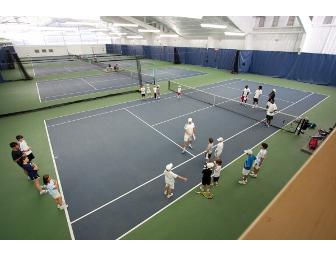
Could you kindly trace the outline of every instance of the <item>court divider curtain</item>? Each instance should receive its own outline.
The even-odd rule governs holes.
[[[241,50],[239,53],[239,62],[238,71],[241,72],[250,72],[254,55],[254,51],[250,50]]]
[[[233,49],[220,49],[217,55],[217,68],[220,69],[232,70],[234,62],[235,57],[237,50]]]

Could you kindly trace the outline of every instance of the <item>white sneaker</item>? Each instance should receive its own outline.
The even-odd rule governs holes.
[[[164,194],[165,195],[167,195],[167,191],[165,189]]]
[[[244,185],[248,184],[247,183],[247,181],[241,180],[237,183]]]
[[[173,196],[173,193],[169,194],[171,195],[167,195],[167,198],[169,198]]]
[[[200,189],[203,193],[204,189],[202,186],[201,187],[200,185]]]
[[[57,203],[57,207],[59,210],[61,206],[58,204]]]
[[[31,180],[29,176],[27,176],[27,180],[30,181]]]
[[[185,149],[183,149],[182,152],[183,155],[185,153]]]
[[[248,174],[252,177],[257,178],[258,175],[253,173]]]
[[[40,193],[40,195],[42,195],[48,192],[45,191],[47,190],[41,190]]]
[[[190,143],[189,145],[190,149],[192,149],[192,145]]]
[[[64,204],[58,208],[61,210],[63,210],[67,208],[69,206],[66,204]]]

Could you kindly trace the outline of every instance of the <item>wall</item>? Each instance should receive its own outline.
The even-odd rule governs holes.
[[[106,53],[106,48],[105,44],[99,45],[94,44],[96,45],[69,45],[65,46],[51,45],[46,46],[34,45],[26,46],[22,45],[18,45],[14,46],[15,50],[19,56],[20,57],[30,57],[53,56],[61,56],[71,54],[79,55],[84,54],[93,54],[93,53],[97,54]],[[35,53],[35,49],[39,49],[40,53]],[[42,49],[46,49],[47,51],[46,53],[42,53]],[[49,52],[49,48],[53,50],[53,53]]]

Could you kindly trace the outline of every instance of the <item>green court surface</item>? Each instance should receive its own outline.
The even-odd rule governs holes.
[[[309,156],[299,150],[315,130],[309,130],[305,136],[295,136],[280,130],[268,139],[269,147],[269,153],[258,179],[249,179],[248,185],[240,186],[237,182],[240,176],[244,157],[240,157],[222,171],[219,186],[213,189],[214,197],[211,201],[206,199],[192,191],[123,237],[125,239],[238,239],[243,232],[253,221],[296,172]],[[66,218],[64,212],[57,209],[51,197],[47,195],[41,197],[32,184],[26,178],[19,167],[11,161],[9,143],[15,140],[16,135],[23,134],[33,149],[41,175],[48,173],[54,178],[56,177],[44,124],[44,120],[59,116],[106,106],[140,98],[137,93],[128,94],[65,106],[52,109],[4,118],[0,118],[0,139],[2,143],[0,150],[2,177],[0,181],[1,189],[0,198],[2,202],[0,209],[0,239],[71,239]],[[334,125],[335,116],[330,116],[331,109],[336,109],[336,88],[321,86],[262,76],[247,74],[233,75],[226,71],[189,65],[180,65],[176,67],[207,72],[208,74],[179,80],[179,82],[192,86],[198,86],[235,78],[247,79],[330,95],[327,99],[306,114],[312,122],[316,122],[320,128],[328,128]],[[0,114],[36,108],[49,104],[39,102],[36,87],[36,80],[28,81],[11,82],[0,84]],[[86,71],[62,75],[46,77],[44,79],[72,77],[79,77],[91,73]],[[167,81],[161,83],[162,92],[167,92]],[[169,66],[170,64],[158,61],[156,65]],[[63,99],[58,102],[65,102],[72,99]],[[176,182],[177,188],[184,182]],[[90,97],[82,96],[76,99]],[[77,182],[81,181],[80,175]],[[151,192],[163,192],[160,190]],[[98,94],[108,94],[102,92]]]

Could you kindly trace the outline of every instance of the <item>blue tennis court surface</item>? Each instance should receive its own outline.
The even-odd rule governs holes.
[[[83,95],[103,91],[123,88],[136,85],[138,82],[137,77],[132,78],[119,73],[113,73],[102,75],[77,78],[50,80],[36,82],[41,102]],[[155,74],[157,81],[169,80],[190,77],[197,75],[202,75],[207,73],[178,68],[163,68],[157,70]],[[153,71],[143,72],[146,74],[153,75]]]
[[[118,239],[156,213],[172,203],[178,198],[199,184],[204,157],[203,153],[209,137],[224,137],[225,143],[222,159],[225,166],[241,155],[243,149],[251,148],[279,130],[273,127],[268,128],[258,122],[218,107],[183,96],[182,99],[177,99],[174,93],[167,93],[159,100],[139,100],[47,120],[46,125],[55,162],[66,201],[69,205],[68,209],[70,224],[76,239]],[[262,84],[265,95],[275,87],[277,91],[276,101],[280,111],[298,116],[303,114],[324,100],[327,96],[314,93],[286,88],[268,84]],[[235,79],[198,88],[204,91],[231,99],[240,97],[242,89],[247,83],[253,92],[260,83]],[[174,165],[174,172],[189,178],[185,184],[177,184],[172,198],[168,199],[163,195],[164,179],[162,175],[165,165],[171,161]],[[188,117],[192,117],[197,128],[197,139],[188,153],[182,155],[180,146],[183,142],[184,125]],[[263,96],[260,100],[260,105],[266,105],[267,97]],[[220,178],[225,178],[225,170]]]

